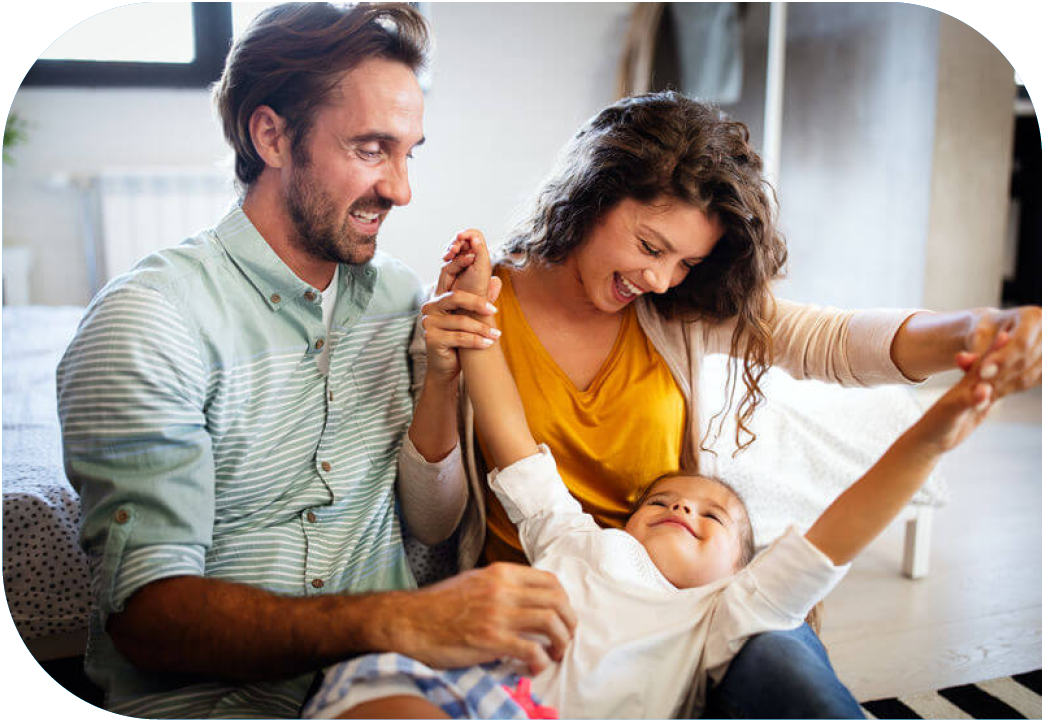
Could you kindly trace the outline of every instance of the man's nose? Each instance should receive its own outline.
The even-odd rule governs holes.
[[[401,206],[407,205],[411,199],[411,190],[408,175],[408,167],[403,159],[399,162],[391,162],[386,164],[384,173],[375,189],[379,195],[391,201],[394,205]]]

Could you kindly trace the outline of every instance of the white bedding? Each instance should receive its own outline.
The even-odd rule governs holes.
[[[89,583],[86,557],[78,544],[79,498],[64,475],[55,397],[55,368],[82,315],[83,307],[59,307],[8,306],[3,308],[3,451],[3,519],[3,580],[8,605],[17,629],[25,640],[81,632],[86,628],[89,609]]]
[[[766,401],[753,416],[751,427],[758,439],[746,450],[733,457],[735,445],[733,409],[727,415],[718,438],[710,445],[718,455],[703,455],[703,471],[720,476],[735,487],[747,504],[758,548],[769,544],[792,524],[806,530],[834,498],[872,466],[895,439],[923,413],[913,391],[907,386],[886,386],[871,388],[847,388],[810,380],[796,380],[780,369],[771,369],[762,384]],[[726,356],[710,356],[703,362],[700,416],[707,419],[718,411],[724,402]],[[913,499],[912,503],[937,507],[947,502],[947,484],[937,469]],[[744,389],[739,378],[736,403]],[[716,438],[717,419],[710,440]]]

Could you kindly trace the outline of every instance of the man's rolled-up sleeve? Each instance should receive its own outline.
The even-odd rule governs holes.
[[[215,466],[204,410],[207,383],[198,337],[171,300],[152,288],[124,285],[94,302],[59,365],[57,383],[65,468],[71,482],[80,492],[83,509],[81,541],[92,562],[94,601],[102,619],[122,611],[126,600],[142,586],[166,577],[203,574],[214,523]]]

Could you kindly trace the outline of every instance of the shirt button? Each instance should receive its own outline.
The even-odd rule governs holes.
[[[329,401],[333,401],[334,396],[332,391],[329,391],[328,396]]]
[[[281,302],[281,297],[279,294],[275,293],[270,296],[270,299],[272,303],[277,303]]]
[[[123,509],[116,510],[114,517],[116,523],[121,524],[125,524],[129,519],[129,514],[127,510]]]
[[[313,579],[311,583],[314,588],[319,589],[324,587],[324,582],[321,578]]]
[[[306,515],[306,519],[311,523],[315,523],[317,520],[317,518],[314,512],[310,511],[308,511]]]
[[[304,293],[304,296],[306,300],[310,301],[314,301],[316,298],[316,294],[313,292],[309,290]]]
[[[331,465],[328,461],[324,461],[321,463],[321,467],[323,471],[327,472],[331,471]]]
[[[317,349],[321,349],[324,345],[324,340],[320,338],[316,340],[314,345],[316,350]]]

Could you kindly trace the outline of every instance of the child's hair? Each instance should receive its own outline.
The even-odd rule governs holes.
[[[737,569],[743,568],[750,563],[755,554],[755,539],[747,508],[743,498],[729,483],[719,477],[707,475],[697,472],[683,469],[661,475],[653,480],[639,493],[630,510],[630,514],[636,512],[644,503],[658,484],[669,479],[681,477],[699,477],[721,486],[731,494],[738,502],[742,511],[742,518],[737,518],[739,526],[740,555],[737,561]]]

